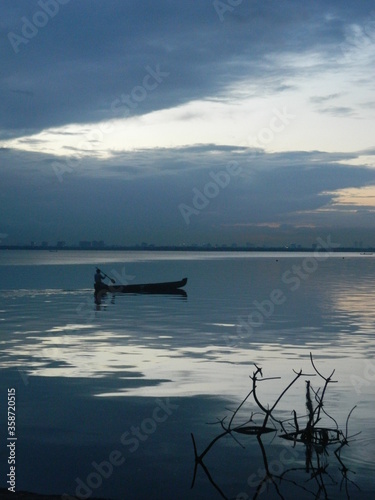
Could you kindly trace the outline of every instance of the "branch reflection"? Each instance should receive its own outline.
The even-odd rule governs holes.
[[[255,370],[250,378],[252,382],[250,391],[228,419],[227,416],[215,423],[221,427],[221,432],[215,436],[202,452],[198,452],[195,436],[191,434],[194,449],[195,463],[191,489],[195,486],[199,467],[203,470],[208,480],[223,499],[235,498],[239,500],[256,499],[267,490],[267,498],[289,498],[293,495],[307,494],[314,499],[329,498],[333,490],[338,489],[342,497],[350,498],[351,490],[360,488],[349,476],[351,472],[345,465],[341,457],[341,451],[354,436],[348,436],[348,424],[353,408],[347,417],[345,431],[340,429],[336,421],[324,408],[324,398],[331,383],[336,383],[332,379],[334,371],[327,377],[321,374],[317,368],[310,353],[310,358],[314,373],[304,374],[301,369],[276,399],[272,405],[264,404],[258,394],[258,383],[273,379],[263,377],[261,368],[255,365]],[[257,468],[258,476],[252,470],[245,484],[253,490],[239,492],[235,497],[227,495],[219,480],[213,478],[204,459],[225,436],[231,436],[240,447],[246,448],[239,440],[239,436],[250,438],[252,447],[257,447],[261,453],[263,468]],[[316,391],[308,379],[306,383],[305,403],[307,412],[301,416],[293,409],[291,419],[283,420],[276,415],[276,408],[291,388],[303,377],[319,377],[324,383]],[[291,443],[279,453],[278,460],[270,462],[268,455],[274,455],[274,448],[282,443],[278,440],[274,443],[276,436]],[[239,414],[250,399],[254,409],[245,421]],[[274,433],[271,443],[264,444],[264,435]],[[290,452],[292,458],[285,458],[286,449]],[[333,448],[333,456],[328,452]]]

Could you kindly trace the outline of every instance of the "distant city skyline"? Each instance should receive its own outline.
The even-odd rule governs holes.
[[[299,235],[294,231],[285,231],[284,235],[278,231],[271,235],[271,231],[267,238],[259,235],[253,239],[245,239],[240,231],[237,239],[224,238],[218,239],[214,239],[204,238],[180,241],[165,240],[159,237],[154,240],[133,240],[124,238],[123,240],[85,239],[80,239],[76,240],[72,239],[38,239],[36,238],[29,240],[19,238],[17,239],[10,238],[4,233],[0,239],[0,247],[5,246],[24,246],[47,247],[55,247],[59,248],[70,247],[90,248],[91,247],[101,248],[108,247],[121,247],[174,246],[178,247],[191,246],[196,246],[243,247],[287,247],[291,248],[296,247],[313,248],[318,240],[322,238],[329,238],[341,247],[362,248],[375,247],[375,242],[372,234],[365,235],[360,231],[353,228],[353,231],[341,232],[333,229],[332,231],[324,231],[317,233],[312,230],[308,235],[304,230]],[[357,239],[351,239],[352,235],[357,235]]]
[[[372,1],[343,0],[238,2],[204,0],[196,2],[94,0],[78,2],[6,0],[2,3],[2,66],[0,112],[0,244],[27,244],[31,241],[105,241],[115,245],[133,245],[149,241],[156,245],[251,244],[257,246],[312,245],[317,238],[329,235],[343,247],[362,241],[364,246],[375,246],[375,176],[374,113],[375,7]]]
[[[235,242],[228,244],[211,243],[209,242],[201,244],[196,243],[175,245],[171,244],[158,245],[151,242],[142,242],[134,244],[119,244],[107,243],[102,240],[99,241],[95,240],[91,241],[85,240],[73,243],[68,243],[64,241],[50,242],[44,240],[40,242],[34,241],[27,243],[20,243],[13,245],[4,243],[0,241],[0,249],[32,249],[41,250],[45,249],[58,250],[114,250],[118,249],[147,250],[172,249],[179,250],[209,249],[234,250],[270,250],[274,249],[295,251],[302,250],[312,250],[323,249],[328,251],[353,250],[374,250],[375,246],[370,245],[366,245],[361,241],[354,241],[350,244],[345,245],[332,240],[330,235],[326,239],[318,238],[317,241],[310,244],[304,244],[293,242],[286,245],[280,244],[260,245],[249,242],[245,244],[240,245]],[[321,241],[328,241],[327,245],[321,245]]]

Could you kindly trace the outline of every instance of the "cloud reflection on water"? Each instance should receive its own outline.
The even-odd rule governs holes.
[[[60,423],[63,434],[68,432],[64,411],[69,406],[74,429],[77,417],[71,407],[85,409],[87,420],[98,430],[88,436],[82,431],[79,439],[75,433],[71,441],[90,439],[97,444],[108,429],[100,409],[115,406],[122,420],[112,432],[115,440],[128,428],[140,421],[139,413],[143,404],[156,398],[177,396],[186,400],[189,411],[184,428],[188,436],[178,434],[178,438],[188,440],[199,418],[214,419],[221,413],[211,412],[207,417],[198,402],[212,400],[223,402],[222,409],[230,402],[237,403],[248,392],[254,363],[264,368],[268,376],[283,378],[260,385],[259,394],[263,401],[271,404],[294,375],[292,369],[309,371],[309,351],[313,353],[319,367],[326,373],[335,368],[338,383],[333,385],[325,405],[328,411],[333,410],[342,426],[353,405],[359,405],[350,420],[350,432],[363,431],[360,440],[348,447],[345,463],[359,471],[356,477],[368,483],[374,444],[370,439],[373,434],[374,386],[375,368],[371,371],[374,348],[375,317],[371,305],[373,260],[338,256],[326,260],[293,292],[283,284],[282,275],[294,265],[300,265],[305,255],[261,256],[248,255],[220,256],[195,255],[191,260],[178,254],[168,261],[166,254],[148,262],[129,262],[129,273],[162,275],[167,271],[175,276],[189,275],[188,296],[186,300],[163,296],[110,296],[97,309],[90,284],[92,265],[87,263],[47,266],[12,266],[2,274],[22,277],[22,289],[0,291],[1,358],[0,368],[9,374],[8,368],[19,369],[18,379],[29,399],[27,410],[32,426],[44,408],[34,408],[33,390],[38,386],[48,410],[55,416],[57,408],[61,408]],[[269,297],[273,289],[282,287],[287,300],[249,334],[238,336],[238,317],[248,317],[256,301],[261,302]],[[305,389],[302,383],[279,408],[282,416],[289,419],[291,407],[302,413],[305,409]],[[151,438],[138,467],[143,473],[152,456],[152,468],[160,451],[150,456]],[[241,472],[228,470],[228,476],[245,480],[253,470],[243,463]],[[81,449],[78,455],[80,463],[89,464],[96,458],[94,450],[83,461]],[[56,437],[56,422],[49,418],[50,435],[61,445]],[[161,443],[170,442],[169,427],[160,437]],[[181,434],[181,414],[176,412],[176,426]],[[106,266],[121,269],[122,263],[109,261]],[[62,275],[71,289],[60,289]],[[128,417],[132,402],[136,401],[133,413]],[[229,448],[224,446],[222,451],[227,459]],[[70,472],[73,482],[78,472]],[[47,435],[43,426],[41,440]],[[234,464],[239,457],[232,454]]]

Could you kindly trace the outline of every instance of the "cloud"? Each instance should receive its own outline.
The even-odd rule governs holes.
[[[290,77],[296,74],[296,68],[286,67],[281,73],[278,58],[281,54],[319,53],[325,58],[335,45],[343,41],[345,24],[348,19],[361,21],[367,12],[364,6],[347,2],[344,9],[339,2],[328,3],[320,1],[309,4],[293,1],[286,2],[281,6],[278,1],[258,2],[244,2],[226,16],[222,24],[210,0],[196,3],[162,1],[120,2],[82,1],[61,5],[58,14],[15,54],[10,43],[3,43],[1,49],[3,76],[0,81],[0,90],[3,95],[0,106],[0,128],[10,131],[16,136],[23,134],[25,129],[35,132],[44,128],[72,123],[87,123],[113,118],[111,106],[115,99],[132,92],[135,87],[142,85],[147,66],[154,68],[158,65],[170,75],[160,87],[138,106],[130,110],[133,116],[171,107],[197,99],[220,96],[231,86],[242,80],[268,81],[274,91],[291,88]],[[11,32],[21,35],[24,17],[31,21],[40,8],[38,3],[23,0],[17,3],[17,10],[10,2],[4,2],[5,36]],[[345,13],[346,19],[337,18],[332,30],[333,21],[326,19],[325,13],[338,10]],[[277,82],[272,81],[278,72]]]
[[[177,242],[202,243],[202,235],[209,234],[217,241],[227,243],[235,239],[239,229],[243,230],[243,238],[255,238],[259,230],[290,232],[291,228],[301,231],[305,228],[335,226],[340,229],[349,220],[337,203],[341,190],[348,197],[352,189],[357,211],[360,190],[375,184],[374,170],[363,167],[353,168],[337,162],[354,155],[300,152],[269,154],[232,146],[198,145],[190,147],[124,153],[108,161],[91,159],[83,161],[74,171],[65,173],[60,183],[52,167],[54,160],[53,156],[15,151],[2,151],[4,193],[1,200],[2,230],[14,239],[16,234],[23,235],[26,242],[32,239],[63,240],[74,242],[84,239],[100,239],[119,244],[133,244],[146,241],[162,244],[173,244]],[[239,175],[226,177],[226,181],[213,189],[212,184],[219,174],[225,172],[229,163],[236,165],[240,170]],[[208,203],[196,210],[193,200],[197,192],[209,194]],[[195,210],[187,225],[179,207],[181,203]],[[373,219],[367,217],[366,224],[373,226]],[[349,221],[364,215],[358,212]],[[319,212],[328,209],[329,213]]]
[[[356,114],[354,109],[350,107],[340,106],[330,106],[328,107],[319,109],[319,112],[323,113],[327,113],[332,115],[335,116],[344,116]]]
[[[325,102],[330,101],[342,96],[343,95],[339,93],[335,93],[333,94],[332,94],[324,96],[314,96],[310,98],[310,101],[313,103],[320,104]]]

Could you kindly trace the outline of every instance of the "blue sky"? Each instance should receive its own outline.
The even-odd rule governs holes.
[[[144,241],[160,244],[266,244],[314,243],[317,237],[330,234],[343,246],[360,240],[365,245],[375,245],[374,219],[375,203],[374,115],[375,9],[374,1],[205,1],[136,1],[60,0],[18,1],[2,1],[1,39],[0,106],[0,240],[5,243],[66,240],[69,244],[84,239],[131,245]]]

